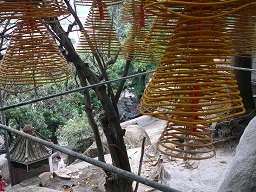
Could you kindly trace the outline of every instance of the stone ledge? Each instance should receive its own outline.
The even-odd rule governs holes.
[[[160,120],[151,116],[148,116],[144,115],[139,117],[138,117],[128,121],[126,121],[120,124],[122,128],[125,128],[129,126],[130,125],[134,125],[145,126],[154,122],[158,120]]]

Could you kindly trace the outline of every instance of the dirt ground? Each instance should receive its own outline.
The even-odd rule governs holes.
[[[216,156],[208,160],[196,161],[185,161],[178,159],[163,158],[162,170],[159,172],[159,165],[157,165],[157,159],[149,159],[145,157],[142,166],[141,176],[150,179],[160,179],[160,177],[165,180],[163,184],[165,184],[175,189],[186,192],[215,192],[227,166],[230,164],[235,153],[235,149],[238,141],[230,141],[227,143],[220,143],[216,148]],[[104,185],[105,173],[99,168],[88,164],[84,162],[82,162],[68,167],[68,170],[63,170],[63,173],[67,174],[72,178],[68,179],[65,179],[55,176],[50,179],[45,187],[60,191],[64,191],[65,187],[69,187],[75,192],[104,192]],[[138,160],[140,156],[140,148],[139,148],[129,150],[129,156],[132,168],[132,172],[136,174],[138,170]],[[156,192],[158,191],[142,184],[139,184],[138,192]],[[110,157],[106,155],[106,159],[110,164]],[[158,172],[162,174],[157,175]]]
[[[141,176],[142,176],[148,179],[157,181],[183,192],[215,192],[222,177],[226,169],[232,160],[235,153],[235,149],[238,142],[237,140],[231,140],[224,142],[218,142],[215,144],[216,150],[216,156],[210,159],[198,161],[184,161],[180,159],[171,159],[168,157],[160,156],[162,159],[162,164],[158,163],[159,157],[154,150],[152,156],[152,146],[146,146],[142,167]],[[70,178],[63,178],[59,177],[54,174],[46,184],[44,189],[53,189],[59,191],[72,192],[105,192],[104,188],[105,174],[102,169],[91,165],[85,162],[81,162],[67,167],[61,171],[60,175],[68,175]],[[148,125],[145,129],[150,137],[152,143],[155,143],[162,131],[165,125],[165,121],[158,121]],[[141,148],[137,148],[128,150],[129,159],[133,173],[137,174],[139,165],[139,161],[141,154]],[[156,192],[158,191],[142,184],[139,184],[138,192]],[[39,182],[38,177],[37,180],[26,185],[30,185],[38,186]],[[111,160],[109,155],[105,156],[107,163],[111,164]],[[12,192],[11,188],[9,191]]]

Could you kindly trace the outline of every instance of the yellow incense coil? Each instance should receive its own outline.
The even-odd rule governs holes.
[[[132,27],[137,29],[132,29],[128,32],[128,36],[125,41],[123,45],[122,50],[123,55],[126,60],[130,60],[142,63],[156,63],[154,51],[146,48],[142,47],[144,40],[145,35],[146,37],[146,32],[144,31],[144,27],[142,30],[138,27],[139,28],[135,27],[137,25],[133,25]]]
[[[84,25],[84,31],[82,31],[79,40],[76,50],[81,53],[97,53],[101,55],[103,57],[109,57],[117,55],[120,51],[121,45],[118,38],[113,22],[112,18],[110,17],[106,6],[99,9],[99,8],[95,3],[91,8],[89,12],[88,16]],[[91,46],[91,45],[93,45],[93,50]]]
[[[16,28],[13,34],[8,47],[1,64],[0,65],[0,88],[10,92],[19,93],[31,90],[36,88],[43,84],[57,82],[67,80],[72,73],[70,68],[68,64],[45,26],[37,20],[33,21],[32,27],[30,22],[26,20],[18,23]]]
[[[216,12],[215,15],[208,15],[204,16],[206,20],[207,19],[210,19],[218,17],[221,17],[237,12],[242,9],[250,7],[251,8],[255,6],[256,2],[253,1],[255,0],[226,0],[222,1],[222,0],[213,1],[203,0],[183,1],[179,0],[169,1],[151,0],[147,0],[145,8],[146,10],[154,15],[159,16],[170,17],[170,15],[174,15],[185,18],[192,19],[196,19],[196,20],[201,18],[201,16],[196,14],[195,15],[191,14],[190,15],[182,13],[184,7],[189,6],[194,6],[200,8],[214,7]]]
[[[128,21],[131,25],[131,26],[126,39],[123,45],[122,51],[123,55],[126,60],[130,60],[142,63],[156,63],[155,59],[154,58],[155,53],[153,49],[148,49],[148,47],[142,47],[143,43],[148,32],[150,27],[150,24],[153,18],[151,14],[146,13],[143,8],[146,2],[145,0],[144,1],[134,0],[136,1],[132,1],[128,0],[130,1],[126,1],[120,17],[119,21],[124,23]]]
[[[148,12],[145,12],[144,7],[146,4],[146,0],[126,0],[120,16],[119,21],[121,23],[131,22],[132,23],[137,23],[137,21],[139,25],[142,29],[147,24],[145,20],[149,19],[147,18],[153,15]]]
[[[161,153],[174,158],[180,158],[186,160],[201,160],[211,158],[215,156],[215,149],[212,142],[211,134],[209,130],[208,125],[202,124],[204,125],[198,125],[191,127],[182,126],[174,123],[168,122],[157,143],[157,148]]]
[[[121,0],[75,0],[75,4],[77,5],[84,6],[92,6],[94,4],[98,4],[96,5],[101,6],[101,4],[104,4],[105,7],[105,5],[108,6],[121,4],[124,2]]]
[[[236,54],[236,55],[240,55],[254,57],[256,56],[256,12],[255,10],[256,6],[253,7],[243,9],[238,12],[231,14],[226,17],[226,28],[228,29],[228,33],[227,33],[231,38],[233,44],[233,48]]]
[[[245,111],[237,86],[232,69],[227,66],[233,65],[230,61],[231,55],[231,44],[223,33],[222,24],[219,18],[205,19],[203,15],[211,16],[215,14],[215,10],[210,7],[204,9],[202,13],[198,12],[199,8],[195,6],[186,7],[182,14],[201,14],[202,18],[199,20],[190,19],[181,17],[174,30],[169,43],[162,59],[151,81],[145,91],[141,101],[141,113],[145,115],[149,115],[175,123],[188,126],[192,125],[205,124],[229,118],[235,115],[243,114]],[[225,64],[225,68],[217,68],[217,64]],[[234,111],[234,114],[226,114],[230,111]],[[194,119],[193,116],[199,117]]]
[[[184,14],[184,8],[196,6],[200,11],[202,15],[203,9],[207,7],[214,7],[215,13],[209,15],[205,12],[204,18],[207,19],[219,18],[223,21],[222,28],[229,30],[225,33],[232,39],[234,53],[237,55],[250,56],[255,56],[255,50],[256,42],[255,38],[256,34],[255,27],[256,21],[255,23],[256,13],[255,9],[256,7],[256,2],[252,0],[236,0],[214,1],[213,2],[205,0],[203,1],[199,0],[189,1],[169,1],[147,0],[145,10],[156,16],[173,18],[174,17],[179,17],[196,20],[199,20],[201,17],[198,11],[194,11],[190,14]]]
[[[11,19],[18,19],[22,20],[34,18],[33,19],[51,18],[58,17],[62,17],[64,18],[70,15],[70,14],[62,0],[32,0],[34,1],[28,0],[1,0],[0,3],[1,4],[0,9],[0,18]],[[50,21],[52,22],[56,21],[54,20],[55,21]],[[46,22],[49,23],[49,21]]]
[[[177,18],[173,18],[159,17],[159,16],[155,18],[151,27],[142,45],[144,48],[148,48],[149,49],[154,50],[154,55],[156,60],[159,61],[160,61],[167,46],[169,42],[175,26],[176,26]]]

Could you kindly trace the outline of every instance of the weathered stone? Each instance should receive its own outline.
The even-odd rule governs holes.
[[[254,117],[248,125],[245,130],[236,149],[236,154],[231,163],[227,169],[224,177],[220,183],[218,190],[218,192],[255,192],[256,190],[256,146],[256,129],[255,131],[256,125],[256,117]]]
[[[14,187],[6,191],[7,192],[60,192],[59,190],[55,190],[47,188],[41,187],[31,186],[27,186],[29,187],[24,187],[14,188]]]
[[[134,148],[141,147],[143,138],[146,137],[145,145],[151,145],[151,142],[149,137],[145,130],[140,126],[136,125],[131,125],[127,127],[126,130],[125,134],[124,139],[125,144],[130,148]]]
[[[43,187],[47,184],[46,183],[50,180],[52,174],[49,172],[45,172],[39,175],[39,185]]]

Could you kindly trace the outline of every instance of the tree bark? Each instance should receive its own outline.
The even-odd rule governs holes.
[[[90,95],[88,90],[84,90],[83,92],[84,96],[85,110],[87,117],[89,123],[93,131],[96,144],[97,148],[98,158],[99,161],[105,162],[104,153],[103,147],[100,135],[99,130],[94,118],[92,111],[91,100]],[[85,80],[81,74],[80,76],[78,71],[78,76],[80,77],[80,81],[82,86],[86,86],[87,85],[86,80],[86,78]]]
[[[120,123],[119,116],[116,111],[114,106],[107,94],[106,87],[104,85],[94,88],[94,89],[102,105],[104,112],[104,132],[108,140],[108,144],[112,151],[110,151],[113,163],[114,166],[118,167],[127,171],[131,171],[131,169],[125,144],[123,138],[124,134],[124,130],[121,128]],[[58,36],[63,46],[68,52],[69,57],[75,66],[77,71],[79,71],[79,79],[85,79],[91,84],[95,84],[100,82],[97,77],[90,69],[87,63],[84,63],[83,61],[76,52],[70,40],[61,26],[59,22],[56,22],[51,24],[52,29]],[[116,174],[115,173],[113,179],[114,185],[116,190],[110,192],[121,192],[119,191],[132,192],[132,183],[130,180],[121,177]]]
[[[246,110],[247,115],[248,114],[253,110],[255,109],[255,106],[253,98],[251,82],[251,71],[237,70],[236,69],[234,73],[237,81],[239,92],[240,90],[240,96],[242,97],[244,106]],[[247,55],[240,55],[238,56],[234,56],[233,59],[233,63],[235,67],[239,67],[244,68],[251,69],[252,61],[252,57]]]
[[[103,114],[100,118],[102,126],[108,142],[109,148],[113,163],[113,165],[118,167],[122,166],[120,163],[128,158],[128,156],[126,152],[126,149],[122,147],[124,143],[123,144],[123,139],[122,139],[115,137],[115,135],[111,130],[110,126],[107,119],[105,115]],[[106,179],[105,188],[107,192],[121,192],[119,191],[126,192],[132,192],[132,181],[128,180],[125,178],[117,174],[110,174]],[[124,135],[125,131],[124,129],[120,135]],[[121,147],[123,148],[118,148]]]

